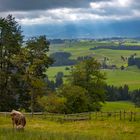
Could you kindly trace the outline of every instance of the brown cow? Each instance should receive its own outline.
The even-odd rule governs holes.
[[[14,110],[12,110],[12,112],[10,114],[12,118],[13,129],[14,127],[15,129],[15,125],[16,125],[16,129],[24,129],[25,125],[26,125],[26,121],[25,117],[21,112]]]

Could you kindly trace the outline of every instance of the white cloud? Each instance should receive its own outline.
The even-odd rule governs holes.
[[[95,9],[108,8],[112,7],[116,8],[120,7],[118,8],[122,8],[129,7],[131,5],[132,1],[133,0],[110,0],[112,1],[107,1],[93,2],[90,3],[91,8]]]

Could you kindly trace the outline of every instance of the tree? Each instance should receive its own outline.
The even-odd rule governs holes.
[[[56,81],[55,85],[57,88],[63,84],[63,72],[58,72],[56,76],[55,82]]]
[[[35,107],[37,104],[37,97],[46,93],[46,88],[47,88],[45,80],[46,74],[46,69],[51,65],[53,61],[50,57],[48,57],[47,53],[49,50],[49,42],[46,38],[45,36],[41,36],[32,38],[28,40],[26,44],[25,43],[23,48],[22,44],[23,42],[23,38],[21,28],[15,20],[10,14],[7,18],[0,18],[0,110],[3,111],[9,111],[14,108],[18,109],[20,108],[24,109],[29,110],[29,105],[31,105],[30,109],[31,109],[33,114],[33,112],[34,108],[38,110],[39,106]]]
[[[86,60],[78,64],[72,69],[71,74],[71,84],[74,85],[79,86],[83,88],[88,91],[88,95],[90,98],[89,102],[90,102],[89,106],[89,110],[91,111],[95,110],[99,110],[101,106],[100,103],[105,101],[105,88],[104,90],[105,82],[105,76],[104,74],[100,72],[100,66],[102,65],[92,58],[87,60]]]
[[[57,96],[56,93],[50,93],[49,95],[45,96],[42,97],[38,99],[39,104],[41,105],[45,112],[46,111],[52,113],[65,113],[66,107],[65,102],[66,104],[66,98]]]
[[[51,58],[49,57],[48,57],[47,53],[49,50],[49,42],[47,41],[45,36],[40,36],[38,37],[34,37],[27,41],[27,47],[26,45],[27,51],[27,56],[26,71],[24,76],[25,80],[26,81],[28,86],[28,90],[31,96],[31,111],[33,115],[33,113],[35,108],[34,108],[37,102],[36,100],[38,96],[43,95],[46,91],[46,81],[45,83],[46,73],[45,75],[46,70],[52,63],[53,62]]]
[[[140,107],[140,89],[136,90],[135,90],[132,92],[131,92],[130,96],[131,94],[131,98],[132,102],[134,102],[137,107]]]
[[[78,61],[70,59],[71,53],[65,52],[54,52],[56,53],[53,53],[49,56],[53,59],[54,59],[53,67],[54,66],[66,66],[73,65]]]
[[[21,28],[15,20],[11,15],[9,15],[5,18],[0,18],[0,110],[3,111],[8,111],[12,109],[17,107],[17,97],[18,97],[16,93],[19,91],[19,85],[17,73],[17,68],[12,61],[14,56],[15,58],[16,56],[19,52],[21,48],[22,40],[23,42],[23,36],[20,34],[22,33]]]
[[[77,113],[84,112],[88,111],[89,99],[87,92],[87,90],[79,86],[73,85],[64,85],[60,88],[59,88],[58,92],[58,96],[62,97],[66,99],[65,106],[64,114],[65,113]]]

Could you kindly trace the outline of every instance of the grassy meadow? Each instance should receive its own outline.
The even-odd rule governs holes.
[[[123,110],[130,112],[131,111],[140,112],[140,108],[136,108],[134,104],[132,102],[124,101],[115,101],[113,102],[107,102],[104,104],[103,105],[101,112],[102,111],[106,111],[104,112],[109,111],[125,111]]]
[[[9,116],[4,116],[0,115],[0,140],[139,140],[140,136],[140,120],[132,121],[132,122],[128,120],[111,119],[101,119],[103,120],[97,119],[98,120],[93,119],[85,121],[67,122],[59,123],[61,122],[47,120],[47,119],[43,117],[35,116],[33,118],[29,116],[27,116],[27,124],[25,129],[23,132],[13,130],[12,128],[11,119]],[[129,112],[130,108],[134,110],[135,108],[135,107],[132,103],[128,102],[107,102],[103,107],[103,111],[114,111],[122,109],[124,109]],[[136,111],[140,111],[140,110],[135,110]]]
[[[137,54],[137,57],[140,57],[140,51],[136,50],[120,50],[104,49],[90,50],[90,48],[94,48],[94,47],[102,45],[105,46],[112,45],[116,45],[119,43],[117,42],[112,42],[114,43],[107,41],[109,42],[97,41],[91,41],[93,42],[87,41],[79,41],[81,42],[73,43],[68,43],[56,45],[57,44],[50,46],[50,53],[59,52],[67,52],[71,53],[71,59],[77,59],[77,57],[82,56],[92,56],[96,59],[101,62],[104,58],[105,57],[109,58],[108,64],[114,64],[118,66],[116,67],[121,67],[119,66],[123,65],[127,66],[127,61],[122,61],[121,56],[129,58],[128,57],[131,55],[135,53]],[[130,45],[135,45],[135,43],[131,43]],[[126,41],[127,45],[129,44]],[[140,44],[139,42],[138,44]]]

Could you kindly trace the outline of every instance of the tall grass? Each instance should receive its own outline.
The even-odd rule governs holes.
[[[112,117],[104,119],[98,118],[100,119],[94,119],[85,121],[67,122],[63,122],[51,121],[44,117],[38,116],[34,116],[33,118],[30,116],[26,116],[27,118],[27,124],[24,131],[16,131],[12,129],[11,119],[10,116],[0,116],[0,140],[139,140],[140,138],[140,119],[136,119],[136,121],[129,121],[129,119],[123,120],[115,119]],[[140,109],[136,110],[133,110],[136,108],[135,107],[132,103],[128,102],[107,102],[103,107],[103,111],[117,111],[121,109],[128,111],[131,111],[129,110],[135,111],[140,112]]]
[[[0,125],[0,140],[139,140],[140,134],[139,122],[133,122],[133,123],[126,121],[114,121],[110,120],[98,121],[100,120],[92,121],[73,122],[65,123],[61,124],[57,122],[50,122],[45,120],[41,120],[41,123],[39,119],[38,120],[34,119],[30,122],[27,123],[30,124],[26,126],[25,131],[21,132],[12,130],[9,125],[6,127]]]

